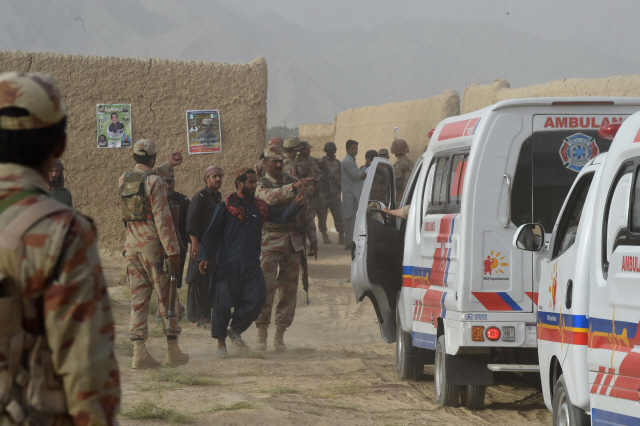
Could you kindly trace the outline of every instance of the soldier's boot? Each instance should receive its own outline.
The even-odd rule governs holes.
[[[267,346],[268,330],[268,324],[258,324],[258,332],[256,346],[256,350],[265,351],[266,351]]]
[[[322,232],[323,239],[323,243],[326,244],[331,244],[332,242],[329,238],[326,232]]]
[[[145,340],[137,340],[133,342],[134,346],[134,351],[132,363],[132,369],[142,369],[153,368],[161,366],[161,363],[152,357],[147,350],[145,344]]]
[[[167,340],[167,354],[165,360],[165,365],[172,367],[176,367],[178,366],[187,364],[189,360],[189,355],[181,352],[178,343],[178,339],[171,340]]]
[[[277,326],[276,331],[274,338],[274,346],[276,351],[279,352],[283,352],[287,350],[287,347],[283,340],[285,330],[286,332],[286,327]]]
[[[341,245],[345,245],[344,236],[344,232],[339,232],[339,240],[338,244]]]

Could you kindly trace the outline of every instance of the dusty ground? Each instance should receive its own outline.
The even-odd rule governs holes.
[[[336,245],[337,235],[333,233],[334,245],[321,245],[319,261],[310,261],[310,306],[305,304],[304,292],[300,289],[296,319],[284,338],[291,350],[283,354],[274,353],[271,328],[267,353],[230,349],[230,359],[216,359],[214,342],[207,330],[182,322],[181,348],[192,356],[189,364],[181,368],[139,371],[130,369],[132,350],[127,331],[129,306],[124,279],[125,263],[115,254],[103,256],[117,323],[117,350],[123,390],[121,425],[142,425],[190,422],[200,425],[406,425],[410,424],[497,425],[518,424],[551,425],[551,417],[543,403],[541,393],[514,378],[504,378],[501,384],[488,388],[485,409],[474,412],[461,408],[443,408],[435,404],[432,365],[425,368],[425,378],[417,383],[399,381],[395,370],[394,345],[387,345],[380,336],[374,310],[370,302],[356,303],[351,285],[347,280],[350,276],[350,258],[342,246]],[[164,357],[164,340],[160,324],[154,324],[150,316],[150,338],[147,343],[151,353],[159,359]],[[253,326],[243,335],[250,346],[257,336]],[[158,417],[141,421],[135,417]],[[180,300],[187,300],[184,289]]]

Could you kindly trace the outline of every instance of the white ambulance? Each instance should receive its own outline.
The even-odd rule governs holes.
[[[640,98],[530,98],[504,101],[472,113],[445,119],[436,128],[426,151],[416,164],[399,206],[395,206],[394,169],[389,161],[378,158],[373,162],[364,185],[356,218],[351,277],[357,300],[367,297],[373,302],[384,341],[396,343],[397,372],[403,380],[421,377],[425,363],[435,363],[436,402],[449,406],[461,404],[472,409],[482,407],[487,386],[493,383],[493,371],[538,372],[536,331],[538,294],[539,270],[532,253],[513,248],[512,241],[518,226],[532,222],[551,228],[578,173],[587,162],[608,148],[611,142],[597,135],[602,124],[621,121],[640,108]],[[410,207],[407,220],[389,218],[379,212],[380,207],[398,208],[409,203]]]
[[[522,225],[513,241],[515,247],[538,252],[536,256],[541,260],[537,326],[538,330],[540,371],[545,403],[553,413],[554,424],[580,425],[589,424],[589,413],[592,425],[640,425],[640,335],[638,328],[640,321],[640,181],[640,112],[630,117],[620,126],[609,124],[601,129],[601,136],[611,136],[617,133],[608,153],[597,157],[581,171],[568,196],[553,229],[548,247],[536,244],[536,238],[530,238],[531,234],[542,236],[544,231],[539,224]]]

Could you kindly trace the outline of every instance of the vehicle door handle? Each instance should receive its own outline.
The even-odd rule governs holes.
[[[567,287],[565,301],[565,305],[567,309],[571,309],[572,303],[572,293],[573,283],[571,279],[567,282]]]

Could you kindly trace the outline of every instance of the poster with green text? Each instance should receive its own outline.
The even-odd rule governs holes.
[[[128,148],[132,147],[131,110],[131,104],[96,104],[97,128],[97,144],[98,148]]]

